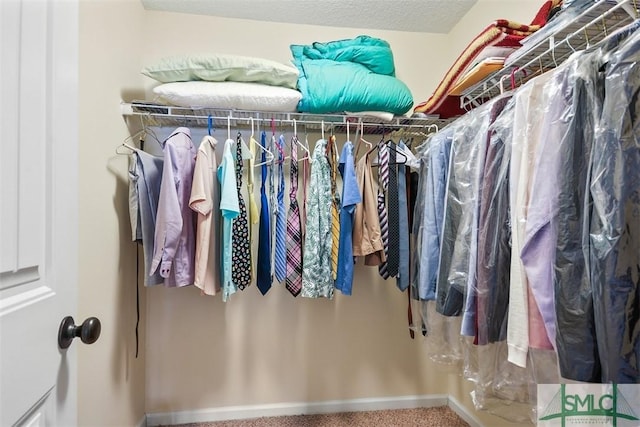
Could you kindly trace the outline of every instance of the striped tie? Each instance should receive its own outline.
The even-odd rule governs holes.
[[[331,208],[332,238],[332,248],[331,252],[332,270],[332,277],[335,282],[337,277],[338,265],[339,243],[340,226],[339,213],[340,196],[337,192],[337,183],[336,185],[338,161],[337,150],[335,144],[335,136],[331,135],[329,144],[330,148],[331,178],[331,184],[332,204]]]
[[[394,277],[398,276],[399,264],[399,237],[400,233],[399,210],[398,179],[397,180],[398,168],[396,158],[396,153],[395,144],[391,143],[388,147],[389,159],[389,176],[387,196],[388,230],[388,248],[387,269],[389,276]]]
[[[383,139],[378,143],[379,171],[378,204],[378,209],[381,232],[381,237],[385,255],[385,259],[388,255],[388,224],[387,213],[385,205],[385,193],[388,186],[389,174],[389,154]],[[379,273],[384,279],[388,279],[389,275],[386,262],[379,265]]]
[[[276,142],[278,150],[278,162],[277,166],[278,176],[277,206],[278,206],[276,221],[275,258],[275,277],[280,283],[284,282],[287,274],[286,265],[286,212],[284,202],[285,185],[283,171],[283,165],[284,159],[283,152],[285,144],[284,136],[281,135],[278,142]]]
[[[302,286],[302,242],[300,213],[297,200],[298,176],[297,136],[293,136],[291,143],[290,185],[290,203],[287,222],[286,261],[286,281],[285,286],[294,297],[300,294]]]

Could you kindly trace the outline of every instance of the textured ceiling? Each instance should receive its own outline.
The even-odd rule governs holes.
[[[141,0],[145,9],[197,14],[277,22],[368,29],[377,29],[415,32],[448,33],[463,15],[475,4],[477,0]]]

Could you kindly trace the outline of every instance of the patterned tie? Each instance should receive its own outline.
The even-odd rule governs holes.
[[[278,149],[278,163],[277,167],[278,173],[278,187],[277,198],[278,210],[276,220],[275,265],[275,277],[280,283],[284,282],[287,274],[286,265],[286,212],[284,204],[284,198],[285,186],[283,168],[284,158],[282,154],[284,149],[285,143],[284,136],[281,135],[277,143]]]
[[[232,229],[232,241],[233,245],[232,250],[232,280],[239,289],[243,290],[251,283],[250,250],[247,211],[245,203],[242,194],[243,161],[241,147],[243,142],[239,133],[238,133],[236,145],[236,178],[240,215],[233,220]]]
[[[379,176],[378,199],[378,211],[381,230],[381,238],[386,258],[388,259],[388,221],[385,203],[385,193],[388,186],[389,176],[389,155],[388,150],[384,143],[384,140],[381,140],[378,145],[379,168],[378,172]],[[379,265],[379,273],[384,279],[388,279],[389,275],[387,265],[387,261]]]
[[[272,283],[271,270],[271,245],[270,222],[270,217],[269,206],[266,191],[267,171],[266,158],[266,154],[263,150],[261,158],[261,186],[260,190],[261,196],[261,207],[259,225],[258,258],[257,263],[257,275],[256,279],[258,288],[263,295],[267,293],[271,287]],[[262,131],[261,140],[262,146],[266,147],[266,134]]]
[[[302,224],[301,231],[302,234],[303,248],[306,234],[306,228],[307,206],[307,191],[308,189],[307,182],[309,178],[310,168],[310,160],[307,155],[307,158],[302,161],[302,186],[303,198],[301,206],[301,226]]]
[[[302,242],[300,213],[297,199],[298,173],[297,138],[294,134],[291,141],[290,187],[290,202],[287,223],[286,264],[286,287],[294,297],[299,295],[302,287]]]
[[[389,160],[389,164],[388,203],[388,245],[387,270],[390,277],[395,277],[398,275],[399,261],[399,232],[400,227],[399,220],[399,206],[398,183],[397,173],[398,169],[396,161],[396,151],[395,144],[391,143],[388,144]]]
[[[332,196],[331,217],[332,249],[331,253],[332,269],[332,279],[336,281],[337,275],[339,248],[340,222],[339,218],[340,202],[340,198],[337,192],[337,183],[336,185],[338,166],[338,161],[335,137],[333,134],[330,138],[329,147],[330,147],[329,158],[331,165],[331,192]]]

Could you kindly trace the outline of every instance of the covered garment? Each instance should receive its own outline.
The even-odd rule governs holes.
[[[496,100],[490,112],[491,124],[487,131],[488,144],[481,175],[482,183],[481,187],[478,217],[476,282],[474,292],[476,298],[468,300],[467,333],[474,336],[475,344],[485,344],[506,339],[507,315],[509,296],[509,269],[511,254],[511,232],[508,185],[511,136],[510,130],[513,117],[513,104],[510,94]]]
[[[593,289],[598,347],[602,369],[602,382],[640,383],[640,143],[638,137],[640,102],[640,34],[636,33],[611,59],[606,71],[605,88],[606,97],[592,152],[593,156],[590,192],[593,198],[592,226],[589,237],[592,249],[590,254],[591,282]]]
[[[469,281],[475,281],[475,259],[477,252],[477,242],[474,237],[477,233],[477,214],[480,165],[484,163],[487,142],[486,133],[489,121],[489,109],[492,104],[485,104],[467,115],[456,126],[453,136],[445,202],[445,209],[436,295],[436,307],[438,312],[446,316],[457,316],[462,314],[466,291],[469,286]]]
[[[406,113],[413,104],[413,98],[409,89],[404,83],[395,77],[395,68],[391,49],[387,41],[363,35],[352,39],[333,41],[324,43],[316,42],[310,45],[290,45],[294,63],[299,71],[298,90],[303,94],[297,109],[302,112],[317,113],[377,111],[388,112],[399,115]]]
[[[601,108],[600,89],[596,86],[602,83],[602,79],[597,79],[598,65],[592,55],[581,55],[569,64],[566,78],[558,88],[570,101],[569,109],[562,111],[561,116],[566,125],[566,131],[557,143],[561,167],[558,181],[557,214],[554,219],[557,232],[554,265],[554,291],[557,330],[556,341],[560,371],[563,377],[580,381],[597,382],[601,381],[601,369],[598,351],[589,260],[589,225],[591,220],[592,202],[589,190],[591,156],[593,152],[593,133]]]
[[[416,273],[414,277],[414,286],[417,287],[419,298],[423,300],[436,300],[436,288],[442,232],[444,221],[444,210],[447,180],[452,140],[455,126],[448,126],[428,140],[426,151],[421,159],[420,180],[419,179],[417,198],[414,211],[413,238],[415,243],[413,269]]]

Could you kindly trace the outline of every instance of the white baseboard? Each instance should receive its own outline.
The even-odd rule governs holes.
[[[143,415],[143,416],[140,421],[136,424],[136,427],[147,427],[147,420],[146,415]]]
[[[484,425],[463,405],[455,398],[449,395],[448,400],[448,406],[459,416],[472,427],[484,427]]]
[[[146,426],[170,425],[177,424],[245,419],[263,417],[268,417],[296,415],[364,411],[398,409],[406,409],[424,407],[445,406],[449,404],[450,396],[444,395],[427,395],[405,396],[328,401],[301,403],[286,403],[259,405],[235,406],[186,411],[146,414]],[[479,424],[472,424],[472,427],[483,427]]]

